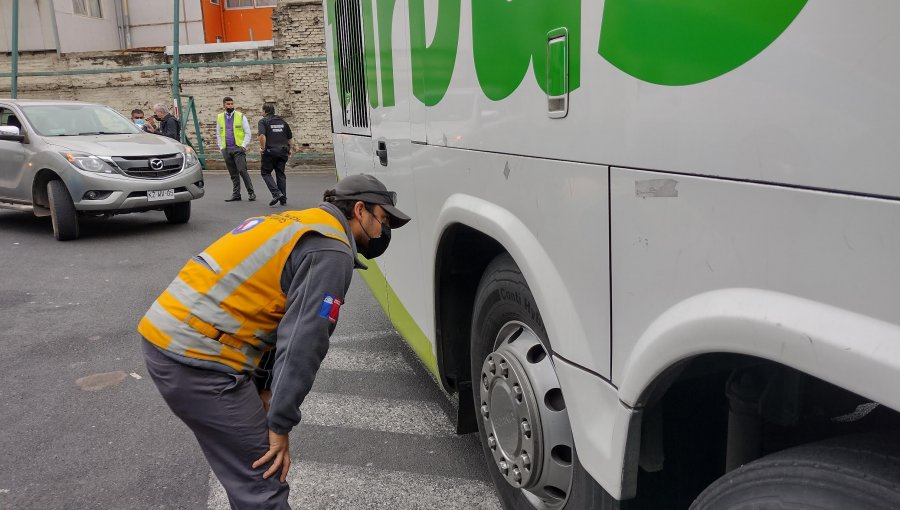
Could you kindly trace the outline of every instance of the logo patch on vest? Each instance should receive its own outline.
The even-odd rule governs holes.
[[[256,218],[251,218],[246,220],[234,229],[230,232],[235,235],[247,232],[247,231],[251,230],[263,222],[265,218],[260,217]]]
[[[343,303],[342,299],[333,296],[329,294],[325,294],[323,301],[320,308],[319,317],[326,318],[332,323],[336,323],[339,316],[340,307]]]

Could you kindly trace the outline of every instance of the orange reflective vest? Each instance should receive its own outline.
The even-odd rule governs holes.
[[[286,296],[282,290],[280,280],[283,268],[294,246],[303,235],[314,232],[349,244],[349,240],[339,220],[325,210],[315,208],[301,211],[289,211],[262,217],[250,218],[187,262],[172,283],[157,299],[139,323],[138,330],[143,337],[158,347],[186,357],[219,362],[238,372],[251,371],[259,365],[263,353],[274,348],[277,327],[285,312]]]

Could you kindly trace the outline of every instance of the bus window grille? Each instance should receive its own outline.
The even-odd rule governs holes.
[[[362,28],[362,21],[360,0],[335,0],[335,16],[337,32],[339,36],[337,41],[340,79],[339,99],[342,107],[341,115],[344,126],[364,128],[369,128],[368,109],[366,103],[367,96],[365,74],[365,64]]]

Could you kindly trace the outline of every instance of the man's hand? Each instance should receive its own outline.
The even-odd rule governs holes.
[[[272,394],[270,390],[263,390],[259,392],[259,394],[264,408],[264,412],[268,413],[269,409],[270,402]]]
[[[251,467],[255,469],[271,461],[272,464],[263,475],[264,480],[268,478],[277,472],[281,468],[280,482],[285,482],[291,463],[289,448],[289,436],[286,434],[282,435],[269,430],[268,434],[270,446],[268,452],[262,457],[253,463]]]

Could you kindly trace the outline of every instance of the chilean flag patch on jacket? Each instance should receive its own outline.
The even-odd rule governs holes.
[[[329,294],[325,294],[323,301],[320,308],[319,317],[326,318],[332,323],[336,323],[339,316],[340,307],[343,303],[342,299],[333,296]]]

